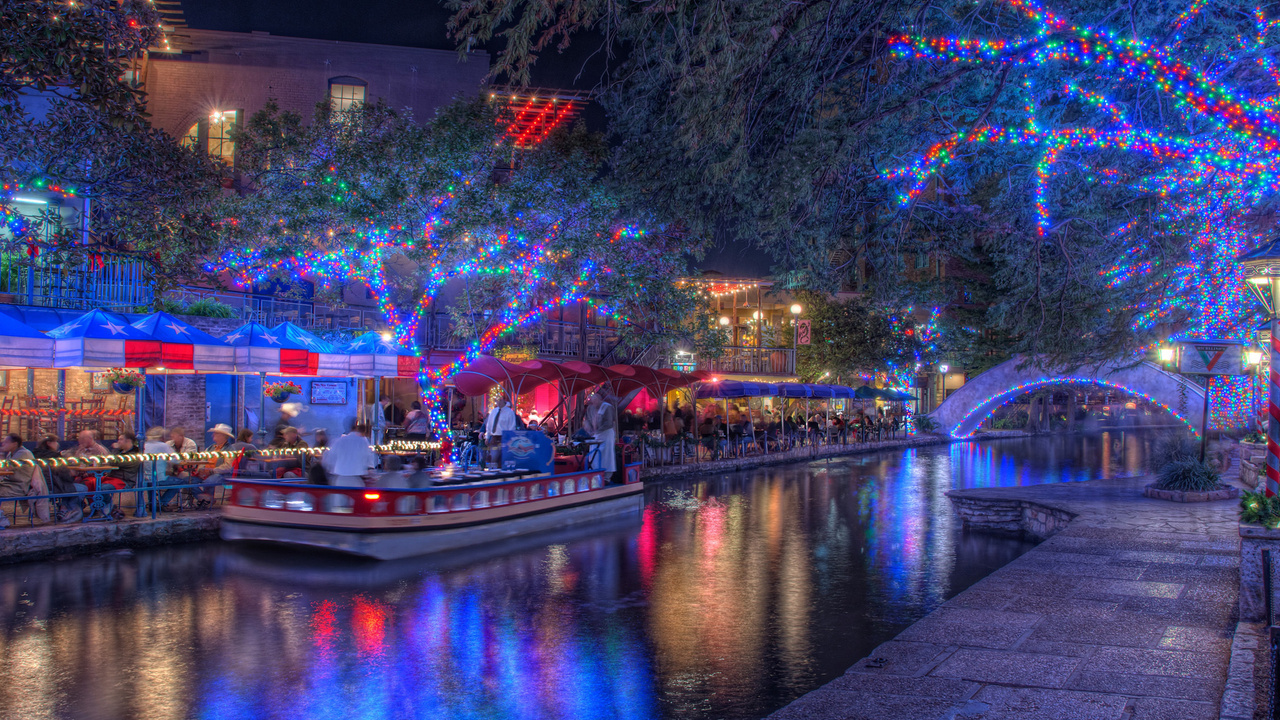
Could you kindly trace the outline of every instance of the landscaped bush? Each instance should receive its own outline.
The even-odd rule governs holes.
[[[1162,433],[1152,442],[1148,465],[1151,472],[1162,473],[1164,468],[1172,462],[1199,459],[1199,442],[1189,434],[1182,432]]]
[[[1280,524],[1280,496],[1267,498],[1264,492],[1244,492],[1241,499],[1241,521],[1248,523],[1256,523],[1273,528]]]
[[[935,431],[940,427],[938,422],[926,415],[917,415],[912,418],[917,431],[923,433],[930,433]]]
[[[234,318],[238,316],[236,310],[231,306],[211,298],[203,298],[186,305],[182,313],[186,315],[216,318]]]
[[[1185,460],[1181,459],[1168,463],[1159,471],[1158,480],[1155,485],[1156,489],[1189,492],[1203,492],[1217,489],[1220,483],[1220,476],[1218,470],[1209,464],[1195,459]]]

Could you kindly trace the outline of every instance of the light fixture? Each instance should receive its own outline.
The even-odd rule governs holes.
[[[718,323],[722,326],[728,326],[730,323],[730,319],[726,316],[721,316]]]
[[[753,319],[758,320],[760,319],[761,315],[762,314],[758,311],[754,311],[756,312],[753,312]]]
[[[382,340],[389,342],[392,338],[391,332],[382,332],[381,335]]]
[[[1261,363],[1262,357],[1262,352],[1258,350],[1248,350],[1245,352],[1246,362],[1250,365],[1257,365]]]
[[[790,312],[794,315],[799,315],[803,310],[802,305],[795,303],[790,306]]]
[[[944,374],[948,372],[949,368],[949,366],[945,364],[941,364],[943,365],[939,365],[939,371]]]
[[[1175,348],[1171,346],[1160,347],[1158,351],[1158,357],[1162,363],[1170,363],[1174,361],[1175,357]]]
[[[19,196],[12,197],[13,202],[44,205],[48,205],[48,200],[44,199]]]

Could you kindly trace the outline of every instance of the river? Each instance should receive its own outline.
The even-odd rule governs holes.
[[[962,532],[943,493],[948,489],[1060,482],[1140,473],[1151,434],[1107,434],[961,443],[762,469],[648,486],[642,518],[440,560],[367,563],[211,543],[174,546],[0,567],[0,717],[27,720],[47,718],[179,720],[456,718],[460,719],[759,718],[844,672],[851,664],[955,594],[1032,547],[1028,542]]]

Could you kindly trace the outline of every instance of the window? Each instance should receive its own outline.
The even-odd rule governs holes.
[[[915,255],[915,261],[914,265],[915,269],[925,269],[928,265],[928,254],[923,252],[917,252]]]
[[[239,122],[240,110],[214,110],[208,117],[193,124],[181,139],[179,144],[192,149],[203,149],[213,157],[229,165],[234,165],[235,155],[235,144],[232,135]]]
[[[337,116],[342,113],[348,112],[355,106],[365,102],[367,83],[359,78],[344,76],[331,79],[329,87],[330,106],[333,113]]]
[[[229,165],[234,163],[235,144],[232,135],[237,123],[237,111],[216,111],[209,117],[209,124],[207,149],[211,156],[221,160]]]

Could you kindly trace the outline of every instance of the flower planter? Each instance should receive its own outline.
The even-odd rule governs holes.
[[[1194,492],[1157,489],[1154,483],[1145,486],[1143,495],[1156,499],[1185,503],[1194,502],[1207,502],[1231,499],[1240,497],[1240,490],[1236,487],[1219,484],[1217,490]]]
[[[271,396],[271,398],[274,402],[283,404],[285,402],[292,396],[292,393],[277,393]]]
[[[134,391],[135,387],[132,385],[121,383],[112,383],[112,388],[115,393],[122,394],[129,394]]]

